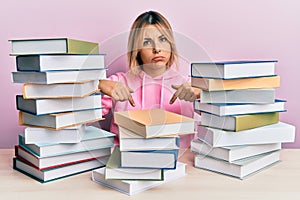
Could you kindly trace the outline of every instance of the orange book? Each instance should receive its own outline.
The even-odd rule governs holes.
[[[167,135],[175,134],[179,134],[194,133],[194,119],[160,109],[151,109],[149,110],[133,110],[129,111],[115,112],[114,115],[115,123],[120,126],[128,129],[146,138],[157,137],[161,137]]]
[[[220,79],[214,79],[202,78],[192,77],[191,83],[193,87],[197,87],[208,91],[231,90],[253,89],[261,89],[272,88],[276,88],[280,87],[280,76],[271,76],[267,77],[248,78],[234,79],[230,79],[226,80]]]

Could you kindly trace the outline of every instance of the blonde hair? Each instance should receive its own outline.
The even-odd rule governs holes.
[[[171,48],[171,55],[169,60],[167,64],[167,68],[171,67],[175,63],[177,67],[177,50],[171,26],[165,17],[159,13],[154,11],[149,11],[139,15],[132,25],[129,36],[128,43],[128,51],[127,55],[129,67],[132,73],[136,74],[140,71],[140,67],[143,63],[139,55],[140,44],[142,44],[143,38],[143,34],[144,28],[148,25],[154,25],[166,38],[170,44]]]

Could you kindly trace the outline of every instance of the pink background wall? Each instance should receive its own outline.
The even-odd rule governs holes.
[[[298,100],[300,81],[298,71],[300,60],[300,19],[299,14],[300,2],[296,0],[292,1],[276,0],[254,0],[250,1],[230,0],[225,1],[219,0],[181,1],[174,3],[153,0],[148,2],[138,0],[128,1],[119,1],[113,0],[109,1],[91,0],[80,1],[64,0],[39,1],[35,0],[19,1],[14,0],[0,3],[0,24],[1,28],[0,41],[1,82],[0,86],[1,102],[0,139],[0,148],[12,148],[17,142],[17,136],[25,128],[18,125],[18,116],[15,105],[15,95],[21,93],[21,85],[11,83],[10,73],[15,70],[15,58],[8,56],[11,46],[8,39],[25,38],[64,37],[100,42],[100,51],[107,54],[107,64],[111,67],[109,73],[113,73],[119,69],[124,70],[126,63],[124,56],[126,49],[127,33],[134,19],[142,12],[153,9],[162,13],[170,21],[177,36],[179,53],[182,57],[181,64],[182,73],[189,73],[188,63],[192,60],[208,60],[267,59],[279,59],[276,72],[282,77],[281,88],[277,89],[276,97],[287,100],[286,108],[289,112],[281,114],[281,121],[289,123],[299,127],[298,113],[300,113]],[[285,144],[284,147],[295,148],[300,148],[299,130],[297,130],[296,142],[291,144]]]

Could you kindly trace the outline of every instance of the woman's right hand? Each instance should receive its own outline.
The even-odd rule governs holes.
[[[124,101],[128,100],[133,107],[135,107],[135,103],[131,95],[134,91],[128,87],[124,84],[123,83],[110,80],[100,80],[99,83],[98,87],[102,93],[103,93],[111,97],[116,101]]]

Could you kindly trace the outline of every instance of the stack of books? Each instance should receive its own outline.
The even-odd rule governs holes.
[[[17,72],[12,72],[12,78],[14,83],[23,83],[23,94],[16,96],[17,109],[19,110],[19,121],[21,125],[29,126],[25,129],[24,134],[20,134],[18,139],[18,144],[15,148],[15,157],[13,160],[13,168],[41,182],[45,182],[91,170],[105,166],[111,153],[111,148],[113,145],[114,134],[105,131],[91,126],[86,126],[87,123],[91,123],[102,119],[101,95],[97,93],[99,79],[106,79],[106,69],[104,65],[104,55],[99,54],[99,47],[97,43],[66,38],[53,38],[49,39],[37,39],[11,40],[12,46],[12,55],[16,57]]]
[[[119,128],[119,137],[120,145],[116,146],[105,168],[93,171],[92,179],[98,183],[129,195],[132,195],[145,190],[181,177],[185,175],[185,164],[178,162],[178,156],[180,144],[179,139],[179,134],[194,133],[194,119],[163,110],[159,109],[154,109],[150,110],[137,110],[118,112],[114,113],[115,122]]]
[[[280,155],[281,143],[288,142],[293,142],[295,138],[295,127],[291,125],[279,121],[279,112],[285,111],[284,107],[285,101],[275,99],[275,88],[280,87],[280,77],[275,74],[275,63],[278,61],[268,60],[263,61],[242,61],[210,63],[195,63],[191,64],[192,85],[201,89],[201,100],[194,101],[194,109],[201,112],[201,125],[198,127],[197,136],[191,143],[191,150],[196,153],[194,166],[196,167],[228,175],[242,179],[269,166],[280,161]]]

